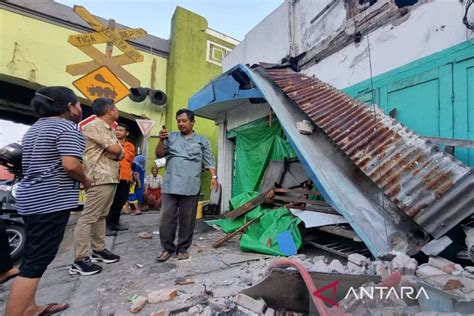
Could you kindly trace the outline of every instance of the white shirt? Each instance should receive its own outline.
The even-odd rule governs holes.
[[[145,178],[145,184],[146,188],[154,189],[161,188],[162,182],[162,177],[159,175],[156,176],[156,177],[151,174]]]

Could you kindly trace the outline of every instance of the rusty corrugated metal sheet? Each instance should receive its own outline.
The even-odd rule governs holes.
[[[460,180],[469,177],[471,169],[450,155],[446,154],[427,141],[385,114],[380,110],[352,98],[333,87],[315,78],[294,71],[288,68],[274,67],[262,64],[265,73],[277,84],[279,88],[305,112],[317,126],[323,130],[332,140],[389,198],[397,207],[411,217],[415,219],[438,200]]]

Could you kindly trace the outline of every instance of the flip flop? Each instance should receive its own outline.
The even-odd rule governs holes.
[[[19,273],[19,271],[15,273],[10,275],[2,280],[1,279],[0,284],[4,284],[5,283],[13,278],[17,277]]]
[[[188,252],[181,252],[183,253],[178,253],[177,256],[178,260],[185,260],[190,258],[190,256]]]
[[[168,260],[171,256],[172,255],[171,253],[167,251],[163,251],[163,253],[162,251],[157,259],[160,262],[164,262]]]
[[[53,303],[48,303],[50,304],[46,304],[45,309],[37,315],[42,316],[46,316],[51,315],[56,313],[61,312],[65,310],[69,307],[69,305],[64,303],[65,304]]]

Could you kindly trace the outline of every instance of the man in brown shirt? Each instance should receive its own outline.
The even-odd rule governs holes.
[[[93,101],[92,108],[97,117],[95,120],[85,126],[83,130],[86,140],[86,147],[83,159],[86,173],[92,182],[92,186],[87,192],[84,208],[76,225],[74,233],[74,261],[69,270],[70,274],[90,275],[101,272],[102,267],[92,262],[115,263],[121,258],[109,251],[105,246],[106,218],[113,200],[119,179],[119,162],[123,157],[123,149],[110,125],[119,118],[119,112],[112,99],[100,98]],[[92,254],[90,258],[90,248],[90,244],[92,248]]]

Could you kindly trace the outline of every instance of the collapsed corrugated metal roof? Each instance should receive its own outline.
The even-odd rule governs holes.
[[[262,64],[251,69],[242,65],[238,65],[212,82],[190,99],[189,106],[198,115],[215,119],[219,113],[237,106],[253,106],[251,99],[264,98],[274,111],[305,169],[327,202],[346,218],[374,256],[394,249],[413,254],[418,251],[423,242],[415,237],[420,227],[435,237],[439,237],[474,212],[474,176],[469,168],[451,156],[441,152],[437,148],[377,109],[353,99],[334,88],[316,79],[283,67]],[[302,135],[296,131],[296,122],[309,118],[317,127],[312,135]]]
[[[390,199],[393,203],[422,227],[435,237],[440,237],[453,226],[446,223],[453,221],[456,225],[461,219],[455,217],[458,212],[465,214],[474,211],[474,179],[470,168],[452,156],[441,151],[435,146],[381,111],[378,107],[371,107],[350,97],[333,87],[317,79],[295,72],[288,68],[276,68],[268,65],[262,69],[297,106],[307,114],[309,118],[331,138],[337,145]],[[447,193],[454,188],[452,194]]]

